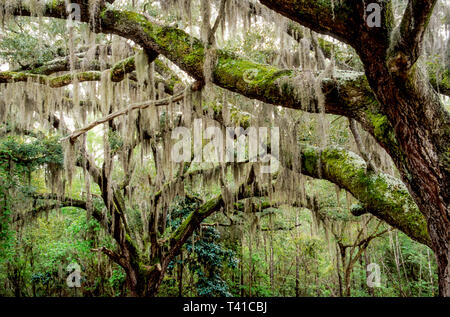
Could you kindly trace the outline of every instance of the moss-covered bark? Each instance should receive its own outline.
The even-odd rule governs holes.
[[[317,101],[313,101],[308,105],[302,105],[299,97],[294,93],[299,89],[298,82],[295,78],[299,73],[289,70],[284,70],[274,67],[251,62],[233,54],[222,50],[217,50],[217,59],[214,71],[214,83],[222,87],[253,98],[277,105],[299,109],[303,108],[312,112],[318,112]],[[176,28],[160,26],[149,21],[139,14],[133,12],[106,10],[102,14],[103,27],[110,32],[132,39],[143,46],[147,50],[154,50],[162,54],[198,80],[203,80],[203,64],[205,53],[203,45],[199,40]],[[334,89],[341,89],[347,86],[357,89],[353,84],[364,78],[363,74],[353,73],[337,74],[337,81],[324,81],[325,94],[330,93]],[[350,100],[331,101],[326,111],[330,113],[342,114],[347,106],[349,110],[357,105]],[[336,109],[338,101],[341,109]],[[334,100],[336,95],[332,95]]]
[[[99,81],[101,78],[101,72],[97,71],[87,71],[85,72],[81,72],[74,74],[67,74],[59,76],[52,76],[40,75],[27,72],[0,72],[0,83],[8,83],[25,82],[30,79],[35,82],[44,85],[48,85],[49,87],[56,88],[66,86],[73,83],[75,77],[79,82],[94,81]]]
[[[407,188],[401,181],[383,173],[378,173],[368,172],[366,164],[361,158],[354,154],[343,149],[335,147],[329,147],[322,150],[314,147],[307,146],[302,149],[302,172],[315,178],[322,178],[330,181],[349,191],[352,195],[358,199],[365,211],[370,213],[394,227],[399,229],[412,238],[422,243],[430,246],[431,244],[427,229],[425,218],[420,212],[417,206],[409,194]]]

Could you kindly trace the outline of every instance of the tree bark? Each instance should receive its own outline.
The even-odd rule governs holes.
[[[399,29],[393,29],[393,15],[391,5],[383,6],[384,24],[378,28],[369,28],[364,21],[357,20],[364,16],[365,7],[359,3],[352,6],[341,6],[338,10],[342,12],[352,13],[353,19],[331,29],[332,23],[326,15],[314,14],[319,8],[324,13],[328,9],[322,4],[307,4],[296,0],[268,1],[262,0],[262,3],[284,15],[320,33],[331,35],[353,46],[362,60],[370,86],[381,106],[381,112],[392,125],[392,132],[380,131],[374,133],[377,140],[390,154],[413,198],[426,219],[432,247],[437,260],[439,280],[439,292],[441,296],[450,296],[450,190],[448,186],[450,182],[449,154],[450,142],[450,115],[443,107],[436,92],[430,87],[428,79],[421,74],[420,67],[416,62],[421,53],[420,47],[431,14],[436,1],[410,1]],[[382,140],[387,138],[391,138],[390,147]],[[294,10],[294,3],[303,10]],[[356,33],[346,28],[356,28]],[[362,37],[366,45],[360,45]]]

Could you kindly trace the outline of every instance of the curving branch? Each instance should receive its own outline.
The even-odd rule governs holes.
[[[355,154],[338,147],[329,147],[322,149],[310,146],[304,146],[301,151],[302,159],[302,173],[315,178],[321,178],[333,182],[351,193],[362,205],[357,207],[365,211],[360,213],[368,212],[392,226],[402,231],[413,239],[426,245],[431,246],[425,218],[418,208],[404,184],[399,180],[389,175],[382,173],[376,174],[367,170],[366,162]]]
[[[184,98],[184,91],[182,92],[170,97],[158,100],[146,101],[133,104],[126,108],[121,110],[119,110],[95,121],[82,128],[75,131],[69,135],[61,139],[62,141],[69,139],[72,143],[81,135],[89,131],[95,127],[99,125],[110,121],[122,115],[126,115],[134,110],[142,110],[147,108],[151,106],[155,106],[155,107],[168,105],[173,102],[178,102]]]
[[[100,252],[106,255],[114,262],[122,266],[126,266],[126,260],[124,256],[115,252],[114,251],[109,249],[104,246],[103,246],[99,248],[94,248],[90,250],[93,252]]]
[[[56,194],[44,193],[39,194],[33,194],[32,198],[36,200],[53,201],[53,203],[49,203],[36,208],[24,214],[31,213],[33,217],[43,212],[63,207],[75,207],[83,209],[88,211],[87,201],[79,199],[75,199],[71,197],[61,197]],[[91,211],[93,216],[100,224],[104,224],[105,220],[101,210],[97,209],[92,206]],[[19,218],[15,221],[20,220]]]
[[[205,219],[216,211],[225,206],[225,202],[222,193],[203,204],[191,213],[181,224],[174,233],[170,236],[169,241],[170,248],[166,260],[164,264],[169,265],[170,259],[177,255],[186,241]],[[255,196],[249,185],[253,184],[255,181],[255,174],[252,166],[245,181],[233,191],[234,196],[239,200]]]
[[[50,75],[59,72],[66,71],[70,71],[70,59],[69,55],[64,57],[61,57],[40,65],[28,65],[19,69],[13,71],[17,73],[20,72],[30,73],[38,75]],[[84,61],[82,58],[87,54],[83,53],[78,53],[74,55],[78,57],[74,62],[75,68],[79,69],[83,67],[83,70],[94,70],[98,71],[101,69],[100,64],[97,60],[88,61]]]
[[[75,78],[78,82],[93,81],[101,81],[101,71],[91,71],[81,72],[73,74],[67,74],[59,76],[51,76],[35,74],[27,72],[11,72],[7,71],[0,73],[0,83],[6,83],[27,82],[28,80],[32,80],[39,84],[46,85],[53,88],[58,88],[69,85],[73,83]]]
[[[353,1],[346,0],[338,1],[295,0],[280,0],[276,1],[270,0],[260,0],[260,3],[277,12],[319,33],[329,35],[345,43],[350,44],[358,37],[358,31],[361,24],[357,24],[359,13],[358,9],[359,5],[350,5]]]
[[[393,38],[389,54],[391,59],[389,62],[392,72],[406,74],[416,62],[421,53],[422,44],[426,29],[437,0],[409,0],[399,28],[396,32],[398,32]]]

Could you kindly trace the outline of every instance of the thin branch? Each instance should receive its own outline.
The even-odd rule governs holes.
[[[101,247],[96,249],[94,248],[90,250],[94,252],[99,252],[103,253],[108,256],[111,260],[118,264],[125,267],[126,263],[124,260],[125,260],[123,256],[103,246]]]
[[[358,150],[359,151],[361,156],[367,164],[368,168],[368,170],[375,172],[377,171],[377,169],[371,158],[369,152],[368,154],[362,142],[360,134],[358,129],[356,120],[352,119],[349,118],[350,128],[355,140]]]
[[[284,227],[268,228],[261,228],[261,231],[290,231],[295,229],[296,228],[301,226],[301,224],[296,224],[296,225],[289,227]]]
[[[61,139],[63,141],[68,139],[72,142],[81,135],[87,132],[97,126],[106,122],[108,122],[119,116],[125,115],[134,110],[140,110],[148,108],[150,106],[163,106],[168,105],[172,102],[176,102],[182,100],[184,97],[184,91],[173,96],[163,99],[158,100],[148,101],[137,103],[131,105],[127,108],[117,111],[106,116],[93,122],[82,128],[75,131],[71,134]]]
[[[228,0],[221,0],[219,11],[217,17],[213,26],[208,35],[208,43],[212,43],[214,36],[220,23],[224,18],[225,13],[225,9],[226,1]]]
[[[0,73],[0,83],[8,83],[25,82],[30,79],[35,80],[36,83],[44,85],[47,85],[52,88],[58,88],[72,84],[75,77],[79,82],[92,81],[101,81],[101,71],[89,71],[81,72],[73,74],[67,74],[59,76],[51,76],[35,74],[28,72],[11,72],[7,71]]]
[[[407,73],[415,63],[421,54],[421,48],[425,33],[432,13],[437,0],[409,0],[399,28],[398,33],[393,38],[395,42],[391,44],[391,58],[389,63],[391,72],[403,74]]]

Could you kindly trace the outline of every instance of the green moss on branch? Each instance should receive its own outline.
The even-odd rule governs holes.
[[[87,71],[74,74],[67,74],[59,76],[53,76],[39,75],[27,72],[0,72],[0,83],[8,83],[25,82],[30,80],[36,83],[49,86],[53,88],[57,88],[61,87],[66,86],[73,83],[75,77],[79,82],[92,81],[99,81],[101,78],[101,73],[97,71]]]
[[[114,82],[119,82],[123,80],[125,75],[128,73],[130,73],[135,70],[135,60],[134,55],[130,57],[125,59],[115,64],[111,69],[111,80]]]
[[[312,177],[325,179],[337,184],[348,191],[360,201],[361,207],[378,218],[386,222],[392,226],[402,231],[413,239],[429,246],[431,245],[424,216],[421,213],[411,197],[404,184],[400,181],[388,175],[381,173],[377,174],[367,171],[365,162],[355,154],[341,148],[333,147],[329,147],[322,150],[314,147],[307,146],[302,149],[302,172]]]

